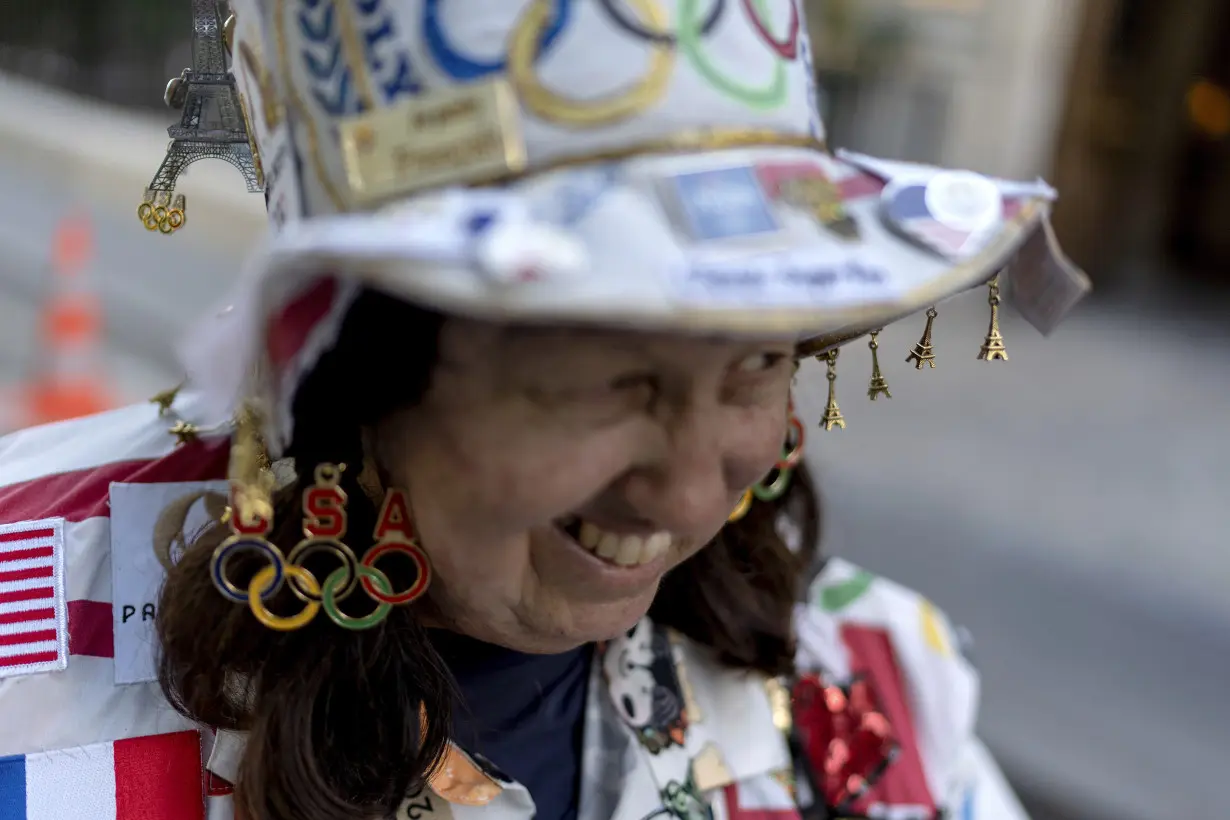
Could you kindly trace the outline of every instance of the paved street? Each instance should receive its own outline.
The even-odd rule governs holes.
[[[837,393],[849,429],[810,433],[810,460],[820,474],[826,505],[827,548],[925,591],[974,633],[977,662],[984,673],[984,732],[1018,784],[1083,820],[1133,820],[1221,816],[1220,790],[1230,749],[1230,711],[1225,694],[1230,675],[1230,503],[1230,435],[1225,434],[1230,397],[1230,324],[1097,306],[1085,308],[1047,341],[1009,312],[1004,324],[1010,363],[974,361],[987,326],[984,294],[972,294],[941,308],[935,332],[939,369],[918,374],[902,361],[923,327],[921,317],[891,328],[881,338],[882,363],[895,398],[870,404],[865,397],[870,355],[862,342],[842,352]],[[135,399],[178,380],[170,347],[176,326],[215,302],[237,269],[238,249],[255,235],[242,219],[191,211],[194,187],[210,174],[241,188],[228,166],[200,163],[188,180],[190,226],[174,239],[147,234],[133,215],[141,186],[123,173],[103,174],[55,161],[52,151],[11,152],[0,146],[0,382],[18,378],[28,359],[53,222],[77,202],[91,209],[98,232],[97,272],[110,319],[104,368]],[[801,373],[800,411],[814,423],[824,407],[822,370],[811,363]],[[131,138],[147,148],[150,176],[159,162],[160,137],[146,127]]]
[[[1079,809],[1081,820],[1221,816],[1220,781],[1230,749],[1230,713],[1225,694],[1230,675],[1230,558],[1225,535],[1230,529],[1230,437],[1223,432],[1230,401],[1230,358],[1225,349],[1226,330],[1087,310],[1046,341],[1012,315],[1005,327],[1010,363],[974,361],[986,325],[983,299],[972,295],[942,309],[935,336],[940,368],[919,374],[902,361],[921,330],[922,319],[886,331],[880,340],[894,401],[870,403],[863,398],[870,357],[863,344],[842,354],[838,395],[849,429],[812,435],[810,453],[823,478],[830,549],[924,591],[974,632],[976,658],[984,676],[984,732],[1018,783],[1032,792],[1061,794]],[[814,377],[806,382],[804,408],[813,419],[823,410],[822,388]]]

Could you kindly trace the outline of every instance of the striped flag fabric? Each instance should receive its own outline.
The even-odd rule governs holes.
[[[14,675],[63,670],[68,660],[67,622],[64,577],[64,520],[55,518],[0,525],[0,679]]]
[[[56,751],[0,757],[0,817],[4,820],[204,820],[205,806],[201,760],[201,739],[198,731],[147,736]]]

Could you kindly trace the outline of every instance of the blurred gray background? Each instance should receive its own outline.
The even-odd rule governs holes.
[[[983,732],[1039,820],[1167,820],[1173,817],[1230,818],[1220,787],[1230,768],[1230,433],[1230,4],[1223,0],[808,0],[831,143],[885,156],[943,163],[1011,177],[1045,176],[1064,193],[1054,221],[1067,249],[1095,280],[1098,293],[1048,340],[1008,311],[1003,320],[1009,363],[975,361],[988,322],[984,292],[941,305],[935,339],[939,369],[918,373],[903,361],[922,329],[922,317],[892,326],[879,341],[893,400],[866,401],[870,354],[863,342],[842,351],[837,387],[848,429],[810,434],[809,458],[819,473],[826,503],[825,548],[924,591],[971,631],[984,683]],[[263,204],[225,164],[198,163],[179,186],[189,196],[189,227],[172,238],[146,233],[134,215],[140,193],[160,162],[172,113],[161,106],[163,84],[190,62],[188,0],[15,0],[0,9],[0,406],[9,425],[22,422],[20,389],[40,377],[55,232],[66,218],[87,226],[95,237],[87,273],[101,296],[106,326],[91,367],[117,400],[140,400],[179,381],[172,346],[182,325],[216,303],[263,228]],[[818,420],[826,401],[822,367],[809,363],[802,372],[801,413]]]

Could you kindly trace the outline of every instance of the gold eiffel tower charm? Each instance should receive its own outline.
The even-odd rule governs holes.
[[[868,390],[868,396],[871,401],[876,401],[881,394],[890,400],[892,397],[886,379],[883,377],[878,359],[878,336],[881,331],[876,329],[870,335],[869,347],[871,351],[873,368]]]
[[[933,307],[926,311],[927,319],[923,335],[906,360],[907,363],[914,362],[917,370],[922,370],[926,364],[935,369],[935,356],[932,343],[933,323],[939,312]]]
[[[839,352],[836,348],[828,352],[824,358],[827,362],[828,400],[821,424],[824,430],[830,431],[836,428],[846,429],[846,424],[835,398],[836,364]]]
[[[989,282],[989,296],[988,300],[991,310],[990,324],[987,335],[978,355],[979,360],[990,361],[999,360],[1008,361],[1004,340],[999,327],[998,309],[1000,304],[998,275]]]

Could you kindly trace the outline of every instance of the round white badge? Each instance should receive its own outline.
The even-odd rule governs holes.
[[[972,172],[960,171],[945,171],[936,174],[927,184],[925,194],[926,206],[936,220],[949,227],[974,233],[994,227],[1003,220],[1003,199],[998,186],[988,178]]]

